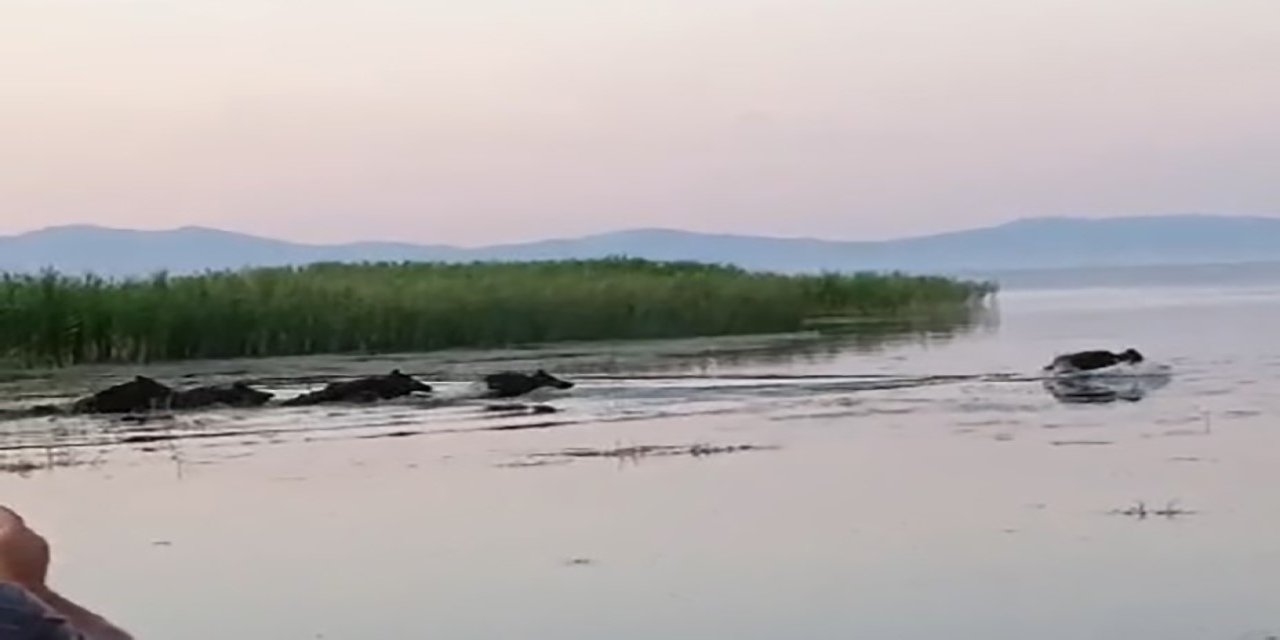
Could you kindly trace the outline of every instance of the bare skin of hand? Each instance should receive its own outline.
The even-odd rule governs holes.
[[[8,582],[20,586],[44,603],[46,607],[65,618],[90,640],[132,640],[132,636],[112,624],[105,619],[62,596],[48,587],[47,580],[51,556],[49,543],[26,524],[21,516],[6,507],[0,506],[0,582]]]
[[[45,588],[50,560],[50,549],[46,540],[28,527],[20,516],[8,508],[0,507],[0,580],[13,583],[35,592]]]

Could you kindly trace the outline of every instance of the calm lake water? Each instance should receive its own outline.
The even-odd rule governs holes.
[[[197,415],[137,427],[74,420],[5,422],[6,465],[39,468],[0,475],[0,496],[45,530],[55,545],[55,578],[66,592],[108,612],[143,638],[225,639],[751,638],[1260,640],[1280,633],[1280,464],[1278,460],[1280,273],[1260,267],[1239,278],[1155,270],[1140,276],[1022,279],[1000,296],[998,316],[962,330],[903,336],[882,343],[745,339],[383,359],[321,359],[201,364],[200,377],[279,374],[281,391],[298,391],[297,372],[379,371],[395,365],[442,381],[443,406],[406,403],[374,409],[283,410]],[[1035,376],[1058,351],[1131,346],[1173,369],[1170,380],[1125,391],[1131,400],[1103,403],[1061,402]],[[562,411],[546,416],[494,414],[466,397],[466,381],[478,371],[543,363],[581,383],[572,393],[548,401]],[[8,383],[10,399],[74,393],[97,379],[78,374]],[[628,447],[759,447],[694,456],[673,448],[623,456],[595,455]],[[1150,511],[1175,506],[1171,516],[1119,514],[1142,500]],[[173,378],[183,367],[155,370]]]

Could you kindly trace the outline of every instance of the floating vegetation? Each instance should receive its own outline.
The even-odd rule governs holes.
[[[484,410],[490,412],[517,415],[539,415],[555,413],[561,411],[554,406],[542,404],[507,403],[503,404],[485,405]]]
[[[660,456],[681,456],[702,457],[724,454],[778,449],[780,447],[745,444],[747,445],[726,445],[695,444],[691,445],[644,445],[622,446],[608,449],[586,448],[570,448],[558,452],[534,454],[534,458],[608,458],[631,459]]]
[[[1112,514],[1122,515],[1136,518],[1140,520],[1150,517],[1164,517],[1170,519],[1180,516],[1192,514],[1196,512],[1177,507],[1177,500],[1168,502],[1165,507],[1159,508],[1148,508],[1144,501],[1137,501],[1133,506],[1123,509],[1112,510]]]
[[[43,455],[39,460],[28,456],[34,455],[37,449],[33,448],[27,453],[8,453],[0,456],[0,474],[11,474],[26,478],[38,471],[79,466],[90,462],[74,455],[70,448],[58,447],[43,448]]]
[[[33,472],[44,468],[44,465],[28,460],[16,460],[12,461],[0,461],[0,473],[10,473],[22,476],[26,476]]]
[[[693,445],[644,445],[618,446],[610,448],[570,448],[558,451],[531,454],[522,459],[496,465],[503,468],[528,468],[569,464],[575,460],[588,459],[614,459],[623,462],[637,463],[643,459],[658,457],[687,456],[697,458],[726,454],[781,449],[777,446],[745,444],[737,445],[691,444]]]
[[[537,460],[520,460],[511,462],[501,463],[494,466],[501,468],[527,468],[562,465],[567,464],[571,461],[569,460],[535,459]]]

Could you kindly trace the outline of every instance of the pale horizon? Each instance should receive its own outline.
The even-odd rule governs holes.
[[[397,0],[0,0],[0,53],[7,62],[0,97],[0,236],[71,223],[144,229],[202,226],[315,244],[373,240],[478,246],[642,228],[874,241],[993,225],[1023,218],[1206,214],[1280,216],[1280,120],[1280,4],[1266,0],[974,1],[728,0],[683,1],[479,0],[469,3]]]

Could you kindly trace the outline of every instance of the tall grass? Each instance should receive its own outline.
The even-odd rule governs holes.
[[[568,340],[659,338],[796,331],[815,316],[899,318],[925,312],[963,308],[994,290],[990,285],[939,278],[873,274],[798,276],[753,273],[730,267],[623,259],[602,260],[522,263],[317,265],[119,281],[56,274],[0,276],[0,358],[28,366],[58,366],[81,363],[117,363],[183,359],[430,350],[454,347],[483,347]]]

